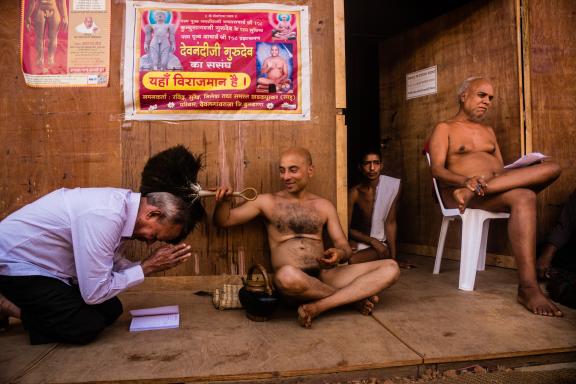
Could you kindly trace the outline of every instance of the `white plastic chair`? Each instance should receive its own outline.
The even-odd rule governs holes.
[[[462,215],[458,209],[449,209],[444,206],[438,187],[436,179],[433,177],[433,183],[437,199],[441,208],[443,216],[434,267],[433,274],[439,274],[440,266],[444,248],[445,240],[449,223],[455,219],[460,218],[462,223],[460,269],[459,280],[459,289],[467,291],[473,291],[476,275],[476,271],[483,271],[485,267],[487,237],[489,230],[489,224],[491,219],[505,219],[509,218],[509,214],[504,212],[500,213],[491,212],[480,209],[476,209],[466,208]],[[428,163],[430,166],[430,157],[429,153],[425,152]]]

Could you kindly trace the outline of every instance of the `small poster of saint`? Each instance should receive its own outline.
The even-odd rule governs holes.
[[[111,17],[110,0],[22,0],[21,43],[21,64],[26,84],[32,87],[104,87],[108,85],[109,79],[110,44],[110,24]]]
[[[124,92],[127,120],[191,120],[195,119],[250,120],[308,120],[310,116],[310,87],[308,41],[308,9],[304,6],[290,6],[274,4],[209,5],[128,1],[126,7],[125,59],[124,66]]]

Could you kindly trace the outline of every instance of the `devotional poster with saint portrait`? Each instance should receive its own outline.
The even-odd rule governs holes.
[[[128,1],[126,5],[126,21],[124,75],[124,94],[127,120],[310,120],[310,94],[308,18],[308,7],[270,4],[208,5]]]

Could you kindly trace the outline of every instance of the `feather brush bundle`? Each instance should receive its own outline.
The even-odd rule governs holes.
[[[150,158],[147,162],[143,170],[141,177],[141,184],[140,191],[143,196],[153,192],[167,192],[179,197],[189,204],[190,225],[190,229],[194,229],[197,223],[203,219],[205,215],[205,211],[198,198],[196,193],[198,172],[203,168],[202,159],[202,155],[194,156],[184,145],[179,145],[160,152]]]

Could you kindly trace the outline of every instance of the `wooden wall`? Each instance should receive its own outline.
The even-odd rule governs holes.
[[[575,151],[569,138],[576,134],[576,44],[573,37],[576,32],[576,2],[569,0],[493,0],[476,1],[386,41],[380,47],[380,86],[381,136],[393,138],[383,156],[389,173],[402,177],[404,183],[399,228],[401,247],[404,251],[434,255],[438,239],[441,213],[433,198],[428,166],[419,152],[437,122],[452,117],[458,110],[456,89],[467,76],[485,76],[493,81],[496,95],[487,122],[494,127],[506,163],[519,157],[523,151],[539,151],[551,156],[562,165],[563,175],[553,185],[538,195],[538,240],[542,240],[559,212],[562,203],[575,186],[576,169],[573,163]],[[434,65],[438,65],[438,94],[405,101],[405,74]],[[505,222],[492,222],[488,249],[490,262],[497,265],[514,266],[507,238]],[[459,258],[460,225],[453,225],[447,241],[448,257]],[[520,114],[526,105],[526,115]]]
[[[520,128],[519,71],[515,2],[511,0],[495,0],[491,1],[474,1],[449,13],[383,42],[380,46],[380,116],[381,137],[389,138],[383,157],[386,172],[403,179],[403,194],[401,198],[399,220],[399,240],[403,251],[433,255],[437,244],[441,219],[441,212],[434,199],[429,168],[421,151],[435,124],[451,117],[458,111],[457,90],[461,82],[469,76],[483,76],[492,80],[495,87],[495,99],[487,121],[494,127],[505,161],[510,162],[521,155]],[[438,90],[437,94],[406,100],[406,74],[432,66],[437,66]],[[503,223],[492,222],[488,252],[495,254],[509,254]],[[459,250],[459,225],[455,224],[450,229],[446,247]],[[458,252],[448,250],[448,255],[457,256]]]
[[[527,49],[527,66],[530,80],[529,95],[531,116],[528,135],[531,140],[532,150],[551,155],[564,168],[561,177],[550,187],[540,193],[539,216],[539,238],[543,237],[559,213],[562,204],[576,187],[576,150],[574,146],[576,134],[576,40],[576,2],[572,0],[525,0],[529,25],[529,36],[525,42]]]
[[[200,174],[201,185],[209,187],[227,183],[237,188],[251,186],[264,193],[280,189],[277,167],[277,156],[282,149],[296,145],[309,147],[317,170],[310,190],[336,201],[336,158],[333,1],[328,0],[286,1],[282,4],[308,5],[310,17],[311,85],[311,120],[306,122],[250,121],[124,122],[122,89],[120,81],[122,28],[112,29],[111,76],[110,87],[101,89],[34,89],[25,87],[18,60],[19,1],[11,0],[0,4],[5,21],[0,27],[1,54],[0,61],[4,73],[0,107],[1,193],[0,218],[40,196],[60,187],[118,186],[138,189],[141,169],[149,156],[176,144],[184,144],[192,150],[205,154],[206,169]],[[229,230],[217,230],[209,220],[187,239],[196,259],[164,274],[167,275],[216,274],[238,272],[239,259],[243,256],[246,269],[254,262],[268,263],[268,247],[261,224],[257,222]],[[124,6],[122,2],[113,1],[112,25],[123,26]],[[129,251],[132,259],[141,259],[149,253],[145,245],[134,245]],[[206,1],[196,0],[192,3],[221,4],[242,3],[246,1]],[[205,205],[210,216],[213,209],[213,201],[206,199]]]

